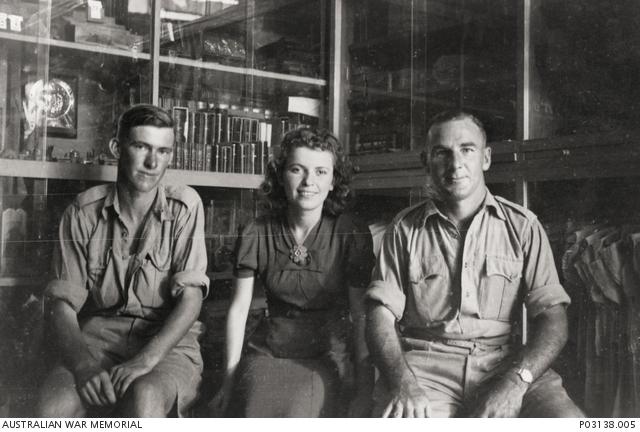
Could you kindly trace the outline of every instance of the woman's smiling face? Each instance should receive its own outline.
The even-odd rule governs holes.
[[[296,147],[291,152],[285,167],[283,183],[289,206],[297,207],[298,210],[307,211],[321,210],[329,192],[333,190],[334,174],[334,156],[330,151],[316,150],[305,147]]]

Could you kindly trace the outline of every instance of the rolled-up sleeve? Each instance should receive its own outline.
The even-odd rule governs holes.
[[[403,236],[399,228],[396,224],[391,224],[386,231],[381,246],[380,252],[373,271],[371,282],[365,296],[365,300],[380,303],[390,310],[399,322],[404,314],[406,299],[404,291],[405,281],[404,269],[408,268],[404,251],[403,243]]]
[[[54,249],[54,254],[52,262],[52,270],[54,277],[49,283],[45,291],[45,298],[51,300],[55,299],[65,301],[78,313],[88,298],[87,281],[87,255],[85,243],[89,236],[85,226],[76,206],[72,205],[65,210],[60,223],[58,233],[58,239]]]
[[[209,290],[209,280],[206,274],[207,264],[207,256],[204,232],[204,212],[202,203],[199,198],[194,206],[184,207],[184,212],[178,215],[175,244],[173,254],[173,273],[171,292],[174,297],[179,296],[186,287],[192,287],[201,288],[203,292],[203,297],[207,297]]]
[[[523,234],[524,266],[523,271],[524,283],[528,289],[525,300],[529,316],[534,317],[550,307],[559,304],[569,305],[570,299],[560,283],[548,238],[538,220],[534,219],[525,230]]]

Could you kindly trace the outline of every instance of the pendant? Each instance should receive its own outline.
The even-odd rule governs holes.
[[[299,265],[304,266],[308,265],[310,261],[310,257],[308,251],[306,247],[302,245],[296,245],[291,248],[289,257],[294,263]]]

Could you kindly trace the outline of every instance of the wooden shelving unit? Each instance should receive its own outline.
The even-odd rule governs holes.
[[[272,21],[280,14],[310,4],[299,0],[240,0],[237,4],[200,19],[169,24],[180,27],[179,36],[186,44],[201,41],[205,33],[228,26],[242,27],[246,21],[246,31],[234,36],[245,42],[248,55],[246,63],[230,65],[204,59],[166,55],[161,49],[167,41],[165,23],[173,19],[162,11],[161,2],[152,2],[147,20],[149,33],[142,38],[128,38],[119,45],[110,46],[106,43],[76,42],[56,39],[57,24],[83,2],[77,2],[70,8],[41,4],[30,9],[31,25],[22,33],[0,30],[0,46],[34,71],[39,78],[46,79],[50,73],[78,76],[77,110],[94,103],[90,91],[113,92],[113,85],[118,86],[111,101],[101,93],[102,99],[95,102],[96,110],[77,111],[77,136],[64,141],[50,134],[39,141],[37,146],[54,145],[57,152],[69,152],[72,148],[81,152],[105,140],[110,124],[100,129],[98,122],[112,122],[120,104],[124,105],[140,101],[158,104],[165,91],[173,98],[189,101],[226,102],[217,92],[237,96],[232,102],[251,107],[253,97],[274,113],[286,114],[286,94],[281,94],[282,89],[294,96],[302,94],[322,98],[330,82],[323,56],[318,56],[319,68],[290,68],[277,65],[255,66],[255,51],[262,45],[255,45],[252,33],[256,20],[264,18]],[[12,88],[11,100],[5,99],[4,113],[9,113],[9,103],[16,103],[16,108],[0,126],[0,138],[5,145],[4,159],[0,159],[0,178],[26,178],[39,180],[25,183],[36,190],[17,194],[45,194],[61,185],[47,180],[63,180],[97,182],[114,182],[117,174],[116,166],[24,159],[17,156],[26,154],[27,144],[22,143],[24,120],[19,114],[25,67],[8,64],[4,92]],[[208,200],[219,195],[223,201],[239,196],[239,202],[244,201],[245,191],[257,189],[263,180],[263,175],[168,169],[162,183],[195,186]],[[47,282],[41,278],[10,276],[0,278],[0,286],[37,286]],[[318,33],[309,33],[326,43],[326,14],[329,10],[328,4],[321,0],[314,4],[318,9]],[[219,72],[224,79],[212,86],[216,94],[204,95],[195,79],[204,79],[206,72]],[[108,67],[120,67],[125,64],[134,65],[130,74],[124,73],[122,82],[111,83],[108,75],[121,76]],[[276,30],[278,37],[306,43],[298,31]],[[176,84],[161,73],[161,68],[177,67],[179,71]],[[212,281],[224,281],[233,278],[230,272],[208,273]],[[306,19],[314,20],[316,9],[307,9]],[[313,66],[305,55],[296,60]],[[90,73],[82,75],[82,68],[90,68]],[[4,205],[17,205],[7,198]],[[124,26],[117,24],[118,30],[125,30]],[[101,70],[102,58],[107,66]],[[255,86],[261,93],[252,93]],[[125,44],[135,44],[129,49]]]
[[[159,58],[161,64],[173,64],[178,65],[218,71],[244,75],[249,76],[287,81],[318,86],[327,86],[327,81],[323,79],[278,73],[256,69],[225,65],[219,63],[196,60],[178,57],[174,57],[161,55]]]
[[[4,32],[0,32],[0,39],[37,44],[42,46],[57,47],[76,50],[86,52],[132,58],[132,59],[151,60],[151,54],[134,51],[129,51],[122,49],[109,47],[101,44],[93,44],[73,42],[20,34]]]
[[[0,159],[0,172],[2,176],[11,177],[22,177],[42,179],[55,179],[111,182],[116,180],[116,166],[88,165],[71,163],[7,159]],[[262,176],[245,174],[179,170],[169,169],[162,180],[166,184],[185,184],[193,186],[214,187],[246,189],[256,189],[262,181]]]

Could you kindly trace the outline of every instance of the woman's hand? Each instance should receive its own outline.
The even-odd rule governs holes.
[[[352,418],[367,418],[371,417],[372,403],[371,391],[358,391],[353,398],[350,403],[348,415]]]
[[[208,405],[208,410],[212,417],[224,417],[232,394],[233,388],[232,383],[226,378],[222,386],[213,398]]]

